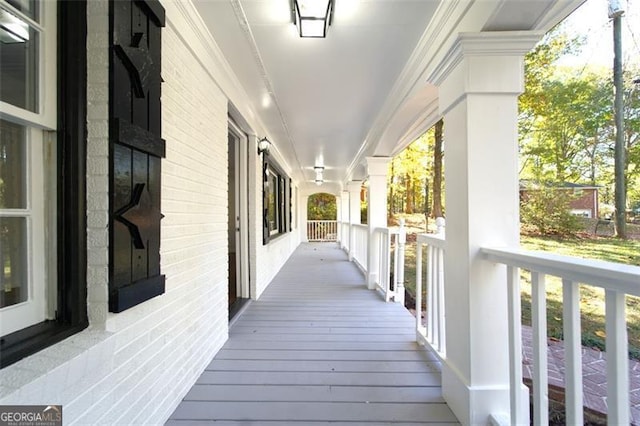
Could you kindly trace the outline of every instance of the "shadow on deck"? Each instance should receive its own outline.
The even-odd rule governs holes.
[[[287,425],[304,425],[328,422],[332,424],[403,425],[458,423],[442,397],[439,365],[434,355],[415,343],[414,318],[405,308],[394,303],[385,303],[378,294],[367,289],[362,275],[335,243],[308,243],[300,245],[258,301],[254,301],[230,329],[230,338],[200,377],[170,418],[168,425],[180,426],[213,422],[224,425],[250,424]]]

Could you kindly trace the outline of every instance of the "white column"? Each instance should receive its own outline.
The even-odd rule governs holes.
[[[355,248],[355,235],[351,225],[361,223],[361,206],[360,197],[362,182],[360,181],[352,181],[347,184],[348,197],[349,199],[348,205],[349,205],[348,211],[349,233],[348,241],[349,253],[349,260],[353,262],[353,251]]]
[[[309,195],[300,197],[300,212],[299,216],[300,220],[300,242],[308,242],[307,227],[308,229],[307,221],[308,203]]]
[[[520,32],[462,33],[430,80],[439,86],[440,111],[444,116],[444,137],[446,141],[445,189],[447,196],[447,226],[445,262],[445,297],[447,357],[442,374],[443,395],[462,424],[486,424],[490,414],[509,414],[509,376],[506,274],[504,268],[483,260],[479,251],[484,246],[516,247],[519,242],[517,109],[517,98],[524,88],[523,57],[535,44],[541,34]]]
[[[340,195],[341,205],[339,220],[343,224],[349,224],[349,207],[350,209],[349,200],[349,191],[342,191]],[[341,236],[340,241],[341,248],[344,249],[349,247],[349,232],[344,230],[349,228],[347,228],[342,225],[340,227]]]
[[[336,230],[337,240],[340,245],[341,243],[342,238],[341,223],[340,225],[341,219],[343,206],[342,205],[342,201],[341,194],[340,196],[336,196],[336,217],[335,219],[337,223],[336,226]]]
[[[368,242],[367,283],[369,289],[375,289],[376,282],[378,279],[377,275],[378,265],[380,261],[377,247],[374,246],[376,242],[373,236],[373,229],[380,227],[387,227],[387,166],[391,158],[387,157],[366,157],[368,180],[369,184],[367,213],[368,235]]]

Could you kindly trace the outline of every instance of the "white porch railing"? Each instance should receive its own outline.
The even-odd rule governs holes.
[[[393,278],[393,283],[391,283],[390,270],[391,237],[390,230],[387,228],[375,228],[372,236],[374,240],[372,246],[377,252],[379,261],[375,272],[377,276],[376,285],[376,290],[381,291],[386,301],[389,302],[393,295],[391,289],[391,285],[395,286],[395,275]]]
[[[367,225],[357,224],[351,224],[351,241],[349,254],[351,259],[355,261],[363,272],[367,270],[368,244],[368,229]]]
[[[416,338],[419,343],[428,344],[442,360],[446,355],[444,288],[444,254],[445,238],[443,233],[439,234],[418,234],[416,244]],[[426,296],[425,305],[426,325],[423,325],[422,314],[423,284],[423,263],[425,267],[426,285]],[[426,257],[423,251],[426,245]]]
[[[404,254],[406,237],[406,233],[403,221],[399,230],[391,230],[387,228],[375,228],[373,235],[374,240],[373,246],[377,251],[379,261],[376,273],[377,276],[376,289],[382,293],[387,303],[392,299],[397,303],[404,303]],[[391,274],[391,255],[392,239],[394,240],[395,246],[393,263],[394,267],[393,274]]]
[[[350,227],[348,222],[339,222],[340,231],[341,245],[344,248],[349,248],[350,233],[349,231]]]
[[[335,220],[307,220],[307,240],[315,242],[337,241],[337,226],[338,222]]]
[[[640,267],[520,250],[483,248],[483,253],[488,261],[505,264],[507,269],[509,311],[509,333],[511,408],[510,424],[521,424],[527,421],[519,416],[528,411],[529,401],[524,399],[520,390],[522,386],[521,298],[519,269],[531,271],[532,289],[533,363],[533,424],[548,424],[547,332],[545,276],[549,275],[561,278],[563,287],[563,328],[565,351],[565,399],[567,424],[583,424],[583,399],[579,284],[583,284],[605,289],[605,302],[608,424],[629,424],[630,417],[629,394],[628,346],[625,313],[625,295],[640,296]]]

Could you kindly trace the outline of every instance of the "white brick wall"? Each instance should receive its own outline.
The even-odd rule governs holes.
[[[263,245],[262,216],[262,171],[262,159],[257,156],[256,137],[249,140],[251,146],[249,150],[252,154],[249,159],[249,186],[255,190],[249,196],[249,222],[256,231],[251,233],[250,250],[250,274],[253,280],[251,284],[252,297],[259,298],[262,293],[285,262],[300,243],[299,231],[296,229],[272,240],[267,245]],[[284,163],[278,157],[274,158],[282,167]]]
[[[163,423],[228,337],[227,274],[227,106],[245,101],[226,66],[218,60],[201,57],[208,39],[195,35],[187,14],[191,13],[187,3],[167,3],[167,25],[163,31],[163,137],[166,141],[167,155],[162,164],[162,208],[163,212],[161,250],[162,273],[166,275],[166,293],[119,314],[108,313],[108,0],[88,1],[89,28],[87,44],[89,62],[87,175],[88,301],[90,328],[0,371],[0,404],[63,404],[65,424],[118,424]],[[250,261],[253,297],[259,296],[298,244],[298,232],[289,233],[263,247],[261,235],[262,193],[261,166],[257,161],[253,136],[250,140],[249,182],[250,186]]]

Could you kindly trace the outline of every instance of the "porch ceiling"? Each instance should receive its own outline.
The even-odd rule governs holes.
[[[486,0],[462,2],[447,0],[335,0],[334,18],[326,39],[300,39],[291,21],[290,0],[193,0],[196,7],[247,94],[247,100],[296,180],[314,186],[314,165],[322,165],[329,192],[336,192],[346,181],[364,178],[363,159],[367,156],[395,154],[437,120],[437,90],[427,83],[436,61],[454,41],[458,32],[508,30],[547,30],[577,7],[584,0]]]

